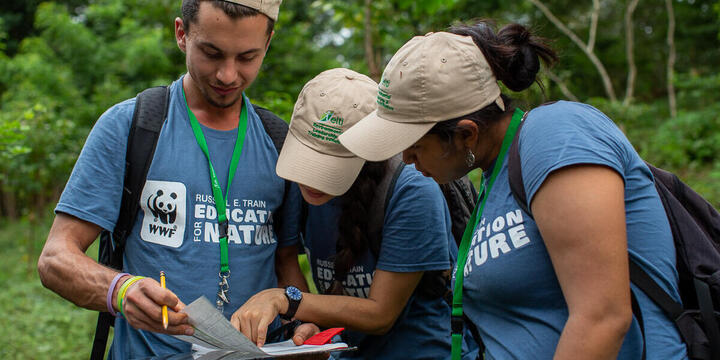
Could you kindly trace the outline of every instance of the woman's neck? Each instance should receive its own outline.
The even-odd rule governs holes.
[[[490,167],[497,158],[501,149],[504,138],[507,130],[512,118],[512,111],[502,116],[500,120],[490,125],[488,129],[484,134],[479,134],[480,138],[474,150],[477,159],[475,163],[476,166],[484,171],[490,170]]]

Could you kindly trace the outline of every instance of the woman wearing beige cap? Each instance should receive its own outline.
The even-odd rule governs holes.
[[[442,359],[450,356],[450,308],[441,296],[428,294],[426,283],[447,272],[455,261],[457,248],[451,234],[450,217],[439,186],[419,173],[411,166],[400,167],[399,156],[388,161],[368,162],[351,154],[336,138],[376,108],[377,83],[365,76],[347,69],[331,69],[320,74],[305,85],[295,105],[288,135],[278,160],[276,171],[279,176],[299,184],[303,197],[309,204],[304,219],[304,244],[315,282],[322,295],[302,293],[293,288],[267,290],[254,295],[230,320],[252,340],[263,344],[268,326],[276,316],[314,323],[322,327],[345,327],[343,341],[358,347],[358,351],[336,354],[340,358],[381,359]],[[375,236],[381,237],[380,249],[373,249]],[[448,288],[441,284],[441,292]],[[375,219],[383,224],[372,224]]]
[[[340,142],[356,155],[376,162],[403,150],[404,160],[441,184],[475,169],[483,169],[483,193],[461,243],[454,290],[453,316],[465,315],[476,325],[485,344],[485,359],[641,359],[644,350],[647,359],[682,359],[688,356],[675,326],[659,307],[633,285],[632,291],[642,312],[644,335],[632,312],[628,257],[679,302],[673,242],[665,213],[653,183],[652,175],[624,135],[604,114],[589,105],[562,101],[538,107],[524,114],[500,91],[498,80],[514,91],[521,91],[534,84],[541,60],[552,62],[556,57],[553,51],[521,25],[511,23],[497,32],[490,23],[480,23],[411,39],[395,54],[385,70],[378,92],[378,109],[340,137]],[[531,208],[527,212],[511,193],[507,155],[510,145],[517,146],[523,191]],[[516,139],[514,135],[525,114],[525,124]]]

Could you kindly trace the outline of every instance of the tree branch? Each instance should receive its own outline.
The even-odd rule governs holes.
[[[598,22],[599,15],[600,9],[600,0],[593,0],[593,10],[591,14],[591,20],[589,36],[587,47],[588,52],[593,52],[596,38]]]
[[[539,8],[550,21],[562,32],[581,48],[581,49],[595,66],[601,78],[607,95],[611,101],[616,101],[616,96],[614,92],[610,78],[601,61],[596,56],[593,51],[589,51],[587,45],[574,33],[568,28],[539,0],[530,0],[535,6]]]
[[[674,41],[675,23],[675,19],[672,0],[665,0],[668,16],[668,27],[667,40],[669,55],[668,53],[667,70],[667,83],[668,99],[670,114],[673,118],[677,116],[677,108],[674,85],[674,67],[676,56],[676,50]]]
[[[564,96],[568,99],[576,102],[579,101],[577,97],[572,93],[566,85],[564,81],[556,74],[549,70],[546,70],[546,73],[551,80],[557,84]]]
[[[626,39],[626,55],[628,66],[628,73],[626,87],[625,97],[623,101],[623,105],[626,106],[633,100],[635,83],[637,71],[634,56],[634,25],[632,19],[633,14],[640,0],[629,0],[627,4],[626,10],[624,18]]]

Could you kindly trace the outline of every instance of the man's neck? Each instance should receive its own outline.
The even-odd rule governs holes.
[[[183,88],[186,100],[188,106],[195,116],[200,124],[216,130],[231,130],[237,128],[239,116],[244,102],[242,98],[231,106],[223,108],[212,105],[208,102],[195,84],[190,74],[186,74],[183,78]]]

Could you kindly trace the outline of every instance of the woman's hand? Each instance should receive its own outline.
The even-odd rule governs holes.
[[[260,292],[251,297],[248,301],[233,314],[230,320],[232,325],[240,331],[252,341],[256,343],[258,347],[263,346],[267,338],[268,327],[273,321],[278,314],[285,313],[289,305],[283,289],[275,288],[271,288]]]

